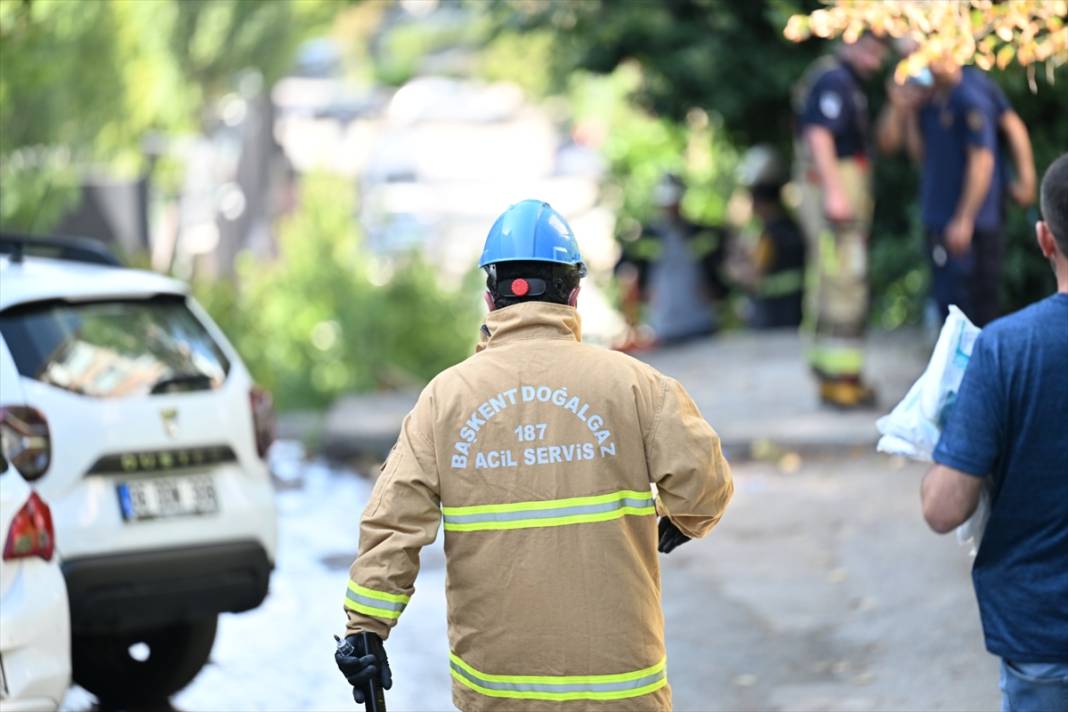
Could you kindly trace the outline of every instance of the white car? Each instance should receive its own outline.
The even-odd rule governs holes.
[[[0,369],[3,373],[4,441],[12,465],[51,505],[70,605],[74,681],[113,707],[158,703],[190,682],[208,659],[214,639],[218,614],[253,609],[265,598],[276,553],[276,511],[265,457],[274,422],[268,396],[255,385],[236,352],[180,282],[156,274],[85,261],[107,262],[80,248],[57,241],[59,259],[22,254],[45,243],[0,239],[0,317]],[[32,456],[50,450],[50,458]]]
[[[66,589],[54,550],[55,542],[53,526],[48,506],[22,479],[4,457],[0,455],[0,603],[0,712],[33,712],[57,709],[70,683],[70,628]],[[0,379],[8,379],[9,373],[0,373]]]

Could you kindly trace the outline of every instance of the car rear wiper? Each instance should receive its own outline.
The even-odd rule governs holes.
[[[214,383],[214,379],[206,374],[200,373],[179,373],[174,375],[162,378],[155,382],[150,390],[150,394],[156,394],[169,391],[174,387],[184,387],[179,390],[198,390],[206,388],[211,388]]]

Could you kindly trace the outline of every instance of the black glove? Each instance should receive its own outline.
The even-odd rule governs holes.
[[[660,553],[669,554],[678,546],[689,541],[691,538],[679,530],[671,521],[668,517],[662,517],[659,521],[659,537],[658,550]]]
[[[357,704],[363,704],[369,684],[372,680],[378,681],[384,690],[390,689],[392,685],[391,671],[381,638],[373,633],[366,633],[370,650],[365,650],[363,634],[350,634],[343,641],[334,636],[338,644],[335,653],[335,660],[339,669],[353,688],[353,698]]]

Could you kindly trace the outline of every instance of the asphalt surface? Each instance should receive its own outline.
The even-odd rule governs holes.
[[[927,529],[920,516],[918,490],[923,468],[879,456],[808,460],[787,457],[778,464],[751,463],[736,468],[737,493],[721,525],[704,541],[684,545],[664,561],[663,579],[670,673],[677,710],[998,710],[997,661],[984,651],[977,610],[969,578],[970,556],[952,537],[938,537]]]
[[[663,560],[663,587],[671,681],[676,710],[997,710],[997,661],[984,652],[969,576],[970,558],[952,537],[938,537],[927,530],[919,514],[918,487],[923,468],[876,456],[806,459],[787,453],[773,462],[752,462],[735,466],[737,493],[722,523],[706,540],[685,544]],[[370,489],[367,479],[317,464],[290,466],[280,493],[280,549],[270,597],[257,611],[223,617],[210,665],[171,702],[178,710],[351,710],[355,708],[331,659],[332,636],[342,625],[341,599],[356,541],[357,521]],[[423,553],[417,592],[387,644],[396,683],[388,698],[390,710],[451,710],[445,629],[444,562],[440,540]],[[64,703],[64,710],[92,709],[92,697],[75,688]]]

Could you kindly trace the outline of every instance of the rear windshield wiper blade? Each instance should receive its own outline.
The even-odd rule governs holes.
[[[150,390],[150,394],[156,394],[170,390],[173,387],[185,387],[184,390],[195,390],[212,387],[214,383],[214,379],[206,374],[200,373],[181,373],[162,378],[155,382]]]

